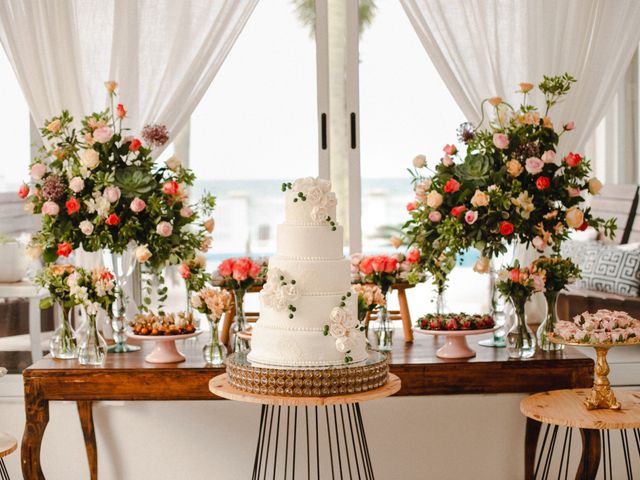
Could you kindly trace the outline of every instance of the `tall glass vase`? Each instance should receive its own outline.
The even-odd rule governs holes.
[[[384,300],[384,305],[379,308],[378,311],[377,326],[375,332],[378,350],[383,351],[389,351],[392,349],[393,341],[393,329],[392,322],[389,317],[388,308],[388,291],[383,291]]]
[[[506,346],[505,339],[506,330],[505,325],[506,321],[505,306],[504,300],[497,289],[498,277],[498,269],[499,269],[494,258],[490,259],[489,280],[489,314],[493,317],[496,328],[493,333],[493,338],[480,341],[479,344],[486,347],[503,348]]]
[[[538,344],[542,350],[549,351],[556,351],[564,349],[564,345],[551,342],[547,339],[547,334],[553,333],[558,320],[557,309],[557,303],[559,292],[555,291],[545,291],[545,297],[547,305],[547,310],[545,318],[538,328],[536,335]]]
[[[86,336],[84,336],[78,348],[78,359],[80,364],[85,365],[95,365],[99,366],[104,365],[106,359],[107,347],[106,342],[97,329],[97,324],[96,315],[88,315],[88,327],[86,332]]]
[[[525,311],[525,301],[511,299],[514,309],[515,318],[513,323],[506,335],[506,347],[509,358],[524,359],[533,357],[535,353],[536,339],[532,331],[528,326]]]
[[[113,313],[111,316],[111,324],[113,339],[115,344],[108,348],[110,353],[126,353],[140,350],[139,346],[128,345],[126,331],[128,317],[133,315],[141,301],[141,278],[140,265],[135,258],[133,247],[129,247],[124,253],[110,253],[111,268],[114,274],[118,286],[122,292],[117,297],[113,307]]]
[[[238,334],[246,330],[247,326],[246,318],[244,312],[244,300],[245,290],[239,289],[234,291],[235,309],[235,314],[231,334],[232,335],[231,342],[233,352],[248,352],[250,349],[250,342],[245,338],[243,338]]]
[[[62,317],[59,325],[55,331],[49,342],[51,357],[59,359],[72,359],[77,358],[78,354],[77,349],[77,343],[75,333],[71,325],[71,314],[73,310],[72,308],[65,308],[61,306],[62,312]]]
[[[438,288],[437,291],[436,304],[435,308],[436,312],[435,313],[439,315],[441,315],[447,313],[448,307],[447,309],[446,301],[444,293],[445,293],[445,289],[443,287],[442,289]]]
[[[218,326],[219,320],[209,316],[207,318],[210,328],[210,337],[209,342],[203,348],[203,356],[206,363],[212,366],[221,366],[227,355],[227,348],[219,340]]]

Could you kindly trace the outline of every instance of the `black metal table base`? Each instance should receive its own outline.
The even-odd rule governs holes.
[[[252,480],[260,480],[281,478],[286,479],[306,479],[373,480],[374,476],[359,403],[317,407],[262,405],[259,430],[253,470]]]
[[[4,459],[0,457],[0,480],[10,480],[9,474],[5,464]]]
[[[554,478],[565,480],[576,478],[575,476],[569,476],[569,469],[571,457],[572,438],[574,429],[555,425],[546,424],[546,427],[535,465],[533,480]],[[598,478],[606,480],[618,480],[625,477],[629,480],[634,479],[634,471],[640,474],[640,429],[631,429],[627,430],[619,430],[624,464],[623,469],[621,463],[614,468],[613,460],[619,461],[620,455],[612,455],[611,440],[611,430],[600,430],[599,437],[601,451],[600,466],[595,463],[593,467],[597,467]],[[560,451],[560,458],[554,462],[554,455],[555,451]],[[587,466],[583,466],[584,471],[591,470]]]

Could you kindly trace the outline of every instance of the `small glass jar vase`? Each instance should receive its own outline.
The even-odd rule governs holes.
[[[59,359],[72,359],[77,358],[78,354],[76,336],[71,324],[71,318],[72,308],[65,308],[61,306],[62,310],[62,317],[59,325],[55,331],[49,342],[51,357]]]
[[[389,351],[392,349],[393,341],[393,327],[392,322],[389,317],[388,308],[388,292],[384,291],[383,293],[384,299],[384,305],[379,308],[378,311],[377,326],[375,332],[378,350],[381,351]]]
[[[88,315],[88,322],[87,329],[78,348],[78,360],[81,365],[95,365],[100,366],[104,365],[106,359],[107,347],[106,342],[97,329],[97,324],[96,315]]]
[[[241,289],[234,290],[235,312],[231,335],[232,336],[231,341],[232,351],[237,353],[248,352],[250,349],[250,343],[248,339],[241,337],[238,333],[245,331],[247,327],[247,323],[244,311],[244,300],[245,290]]]
[[[225,345],[220,342],[219,337],[218,325],[220,319],[213,318],[209,315],[207,318],[210,329],[210,333],[209,342],[203,348],[203,357],[207,365],[216,366],[221,366],[227,355],[227,349]]]
[[[545,291],[545,297],[547,304],[547,312],[544,320],[540,325],[536,333],[538,344],[543,351],[556,351],[564,349],[565,345],[552,342],[548,340],[547,335],[553,332],[558,320],[557,309],[558,291]]]
[[[536,340],[534,334],[527,324],[525,309],[525,301],[511,299],[514,309],[515,318],[506,335],[506,347],[509,358],[526,359],[533,357],[535,353]]]

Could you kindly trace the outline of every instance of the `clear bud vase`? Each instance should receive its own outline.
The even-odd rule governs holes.
[[[227,355],[227,348],[219,340],[218,325],[219,319],[207,317],[210,328],[210,342],[203,347],[203,356],[206,363],[212,366],[221,366]]]
[[[232,351],[238,353],[247,353],[250,349],[250,341],[244,338],[237,334],[246,330],[247,326],[246,318],[244,312],[244,300],[245,290],[239,289],[234,291],[235,307],[235,314],[232,328],[231,339]]]
[[[62,317],[59,325],[55,331],[49,342],[51,357],[59,359],[72,359],[77,358],[78,354],[77,344],[74,330],[71,325],[71,308],[67,309],[61,306],[62,310]]]
[[[104,365],[106,359],[107,347],[106,341],[104,339],[98,331],[97,326],[96,315],[88,315],[88,327],[86,333],[81,342],[78,348],[78,359],[80,364],[85,365],[95,365],[100,366]]]
[[[389,318],[388,307],[388,292],[383,292],[384,300],[384,306],[381,306],[378,310],[378,318],[377,327],[375,331],[376,339],[379,352],[380,351],[389,351],[392,349],[393,341],[393,329],[392,322]]]
[[[527,324],[525,309],[525,301],[516,301],[512,299],[514,310],[515,320],[508,331],[506,337],[506,349],[509,357],[517,359],[527,359],[533,357],[535,353],[536,340],[534,334]]]
[[[538,328],[536,335],[540,348],[545,351],[556,351],[564,349],[565,345],[555,343],[548,340],[547,335],[553,332],[558,321],[557,308],[557,303],[559,292],[555,291],[545,291],[545,297],[547,304],[547,312],[544,320]]]

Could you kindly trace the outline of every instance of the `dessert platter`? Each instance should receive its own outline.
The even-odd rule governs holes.
[[[198,330],[192,313],[180,312],[176,314],[157,315],[153,314],[140,314],[135,316],[127,333],[129,338],[142,341],[155,341],[154,350],[144,358],[146,362],[153,363],[177,363],[185,361],[185,356],[177,350],[176,341],[191,338],[200,335],[202,331]]]
[[[461,313],[451,313],[449,314],[427,314],[417,320],[414,331],[419,333],[431,335],[441,335],[445,337],[445,344],[435,353],[439,358],[450,359],[456,359],[471,358],[476,356],[476,352],[468,346],[466,336],[490,333],[497,328],[492,315],[472,315]]]

